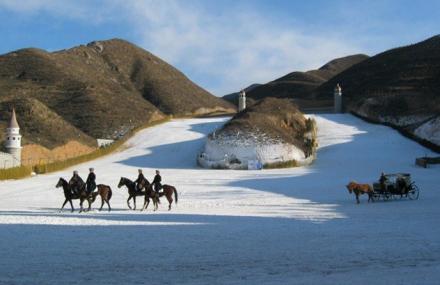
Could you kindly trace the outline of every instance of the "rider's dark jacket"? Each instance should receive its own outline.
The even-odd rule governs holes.
[[[79,193],[79,192],[83,187],[85,183],[84,182],[81,177],[77,174],[74,174],[70,180],[69,183],[70,186],[73,191],[74,192]]]
[[[159,191],[161,187],[161,176],[158,174],[156,174],[152,183],[154,186],[155,191]]]
[[[138,183],[140,183],[145,180],[146,180],[143,174],[144,173],[140,173],[138,176],[138,178],[133,182]]]
[[[86,183],[87,187],[87,191],[90,193],[94,191],[96,187],[96,181],[95,183],[96,177],[96,175],[92,172],[90,172],[87,178]]]

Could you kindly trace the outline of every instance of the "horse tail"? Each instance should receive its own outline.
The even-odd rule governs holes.
[[[175,202],[177,205],[178,199],[178,195],[177,191],[175,187],[173,187],[173,189],[175,197]]]
[[[109,190],[108,196],[108,200],[109,202],[112,196],[112,190],[110,186],[108,186]]]

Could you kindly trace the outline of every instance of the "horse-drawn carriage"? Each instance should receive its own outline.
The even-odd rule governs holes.
[[[382,174],[378,182],[373,184],[373,200],[378,200],[381,198],[384,200],[388,200],[392,198],[401,198],[406,197],[412,200],[418,199],[419,195],[419,189],[415,183],[411,178],[410,174],[406,173],[398,173],[394,174]]]

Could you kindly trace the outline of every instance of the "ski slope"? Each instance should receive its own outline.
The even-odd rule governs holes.
[[[437,284],[440,279],[440,167],[424,169],[414,166],[415,157],[432,154],[428,150],[403,137],[390,128],[369,124],[350,115],[317,115],[319,148],[317,161],[309,167],[256,171],[210,170],[196,167],[196,155],[203,145],[207,134],[224,123],[226,118],[177,120],[141,131],[127,142],[123,150],[100,159],[61,172],[15,181],[0,182],[0,284],[147,284],[367,284]],[[98,183],[108,184],[113,188],[112,212],[70,213],[68,206],[61,214],[58,210],[64,200],[62,190],[54,188],[60,176],[69,179],[74,168],[85,178],[89,167],[95,167]],[[128,211],[126,204],[127,191],[116,187],[121,176],[135,179],[138,168],[143,168],[147,178],[152,180],[155,169],[160,169],[165,184],[175,185],[179,193],[179,203],[168,213],[165,199],[157,212]],[[364,196],[359,206],[345,188],[348,181],[371,182],[376,180],[381,172],[409,172],[422,191],[418,201],[400,200],[367,204]],[[95,201],[95,209],[101,204]],[[142,202],[138,197],[139,210]]]

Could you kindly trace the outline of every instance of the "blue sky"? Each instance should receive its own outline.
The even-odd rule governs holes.
[[[313,1],[253,0],[233,1],[229,0],[219,1],[170,0],[150,1],[121,0],[93,1],[79,0],[75,1],[53,0],[0,0],[0,54],[24,47],[36,47],[51,51],[67,48],[95,40],[122,38],[132,42],[150,51],[178,68],[192,80],[216,95],[224,95],[256,82],[263,83],[295,70],[305,70],[317,68],[333,58],[356,53],[372,55],[390,48],[417,42],[440,33],[440,1],[431,0],[419,1]]]

